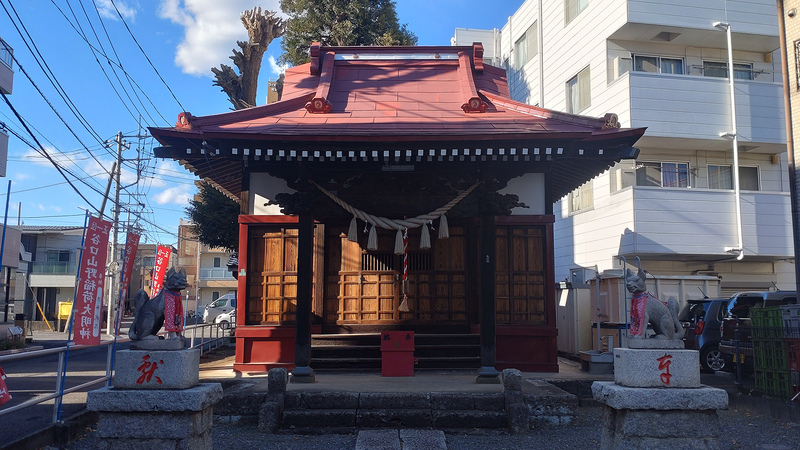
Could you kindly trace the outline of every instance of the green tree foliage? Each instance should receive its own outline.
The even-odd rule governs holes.
[[[220,247],[230,251],[238,251],[238,217],[240,210],[239,205],[212,186],[203,182],[199,187],[199,200],[191,200],[190,205],[186,210],[187,216],[194,224],[192,230],[200,242],[211,247]]]
[[[290,18],[283,37],[281,62],[299,65],[309,61],[308,49],[312,42],[319,42],[324,46],[403,45],[416,45],[417,37],[407,29],[407,24],[399,25],[394,0],[281,0],[280,7]]]

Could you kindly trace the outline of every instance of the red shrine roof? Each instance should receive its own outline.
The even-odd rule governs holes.
[[[553,197],[558,199],[622,159],[635,158],[639,151],[631,146],[644,134],[645,128],[621,129],[614,114],[599,118],[556,112],[511,100],[505,70],[483,64],[483,47],[478,43],[468,47],[328,47],[311,46],[311,62],[287,70],[281,102],[199,118],[182,112],[174,128],[150,128],[150,132],[164,146],[154,149],[155,157],[172,158],[234,199],[241,195],[244,172],[279,171],[286,180],[298,179],[293,170],[331,170],[331,164],[339,165],[336,170],[357,170],[360,164],[406,165],[409,170],[415,164],[433,170],[472,170],[466,166],[491,162],[531,172],[549,171]]]
[[[476,140],[551,138],[581,138],[591,140],[610,134],[616,137],[643,135],[644,129],[619,130],[614,115],[599,119],[551,111],[510,100],[505,70],[483,64],[481,44],[470,47],[320,47],[316,44],[311,47],[312,62],[289,69],[286,73],[282,101],[275,103],[243,110],[201,117],[182,114],[175,128],[153,128],[153,135],[165,144],[165,138],[203,135],[203,139],[234,139],[308,141],[365,141]]]

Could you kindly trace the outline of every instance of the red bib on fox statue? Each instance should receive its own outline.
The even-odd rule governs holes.
[[[184,329],[184,317],[180,291],[174,292],[166,289],[164,290],[165,298],[165,316],[164,327],[167,332],[171,332],[182,333]]]

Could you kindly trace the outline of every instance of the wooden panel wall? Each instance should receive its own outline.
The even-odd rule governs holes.
[[[297,284],[297,230],[283,228],[274,230],[255,230],[251,233],[248,252],[248,265],[250,269],[247,275],[247,301],[246,308],[248,325],[269,324],[283,324],[292,323],[295,319]]]

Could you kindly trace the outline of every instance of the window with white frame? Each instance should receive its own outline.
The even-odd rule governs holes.
[[[213,260],[213,267],[216,268],[217,268],[221,267],[221,258],[219,257],[214,257]]]
[[[220,296],[220,293],[217,291],[212,291],[212,301],[216,301]]]
[[[703,61],[703,76],[714,77],[728,78],[728,62]],[[754,80],[754,75],[752,64],[746,63],[734,63],[734,79],[745,80]]]
[[[682,58],[667,57],[643,55],[633,55],[633,59],[634,71],[655,73],[678,74],[684,74],[684,63]]]
[[[690,187],[689,176],[689,164],[678,162],[638,162],[635,168],[637,186],[673,187],[684,188]]]
[[[538,35],[537,22],[534,22],[519,39],[515,42],[515,46],[514,50],[515,54],[515,68],[520,69],[538,53]]]
[[[567,82],[567,112],[577,114],[590,106],[591,102],[590,79],[590,70],[588,66]]]
[[[733,189],[733,171],[731,165],[714,165],[708,164],[708,187],[711,189]],[[760,190],[758,167],[747,167],[739,166],[739,184],[740,190],[756,191]]]
[[[589,209],[593,207],[593,182],[589,181],[573,191],[569,195],[570,213],[575,213],[580,211]]]
[[[584,10],[588,5],[589,0],[564,0],[565,12],[565,25],[568,24]]]

